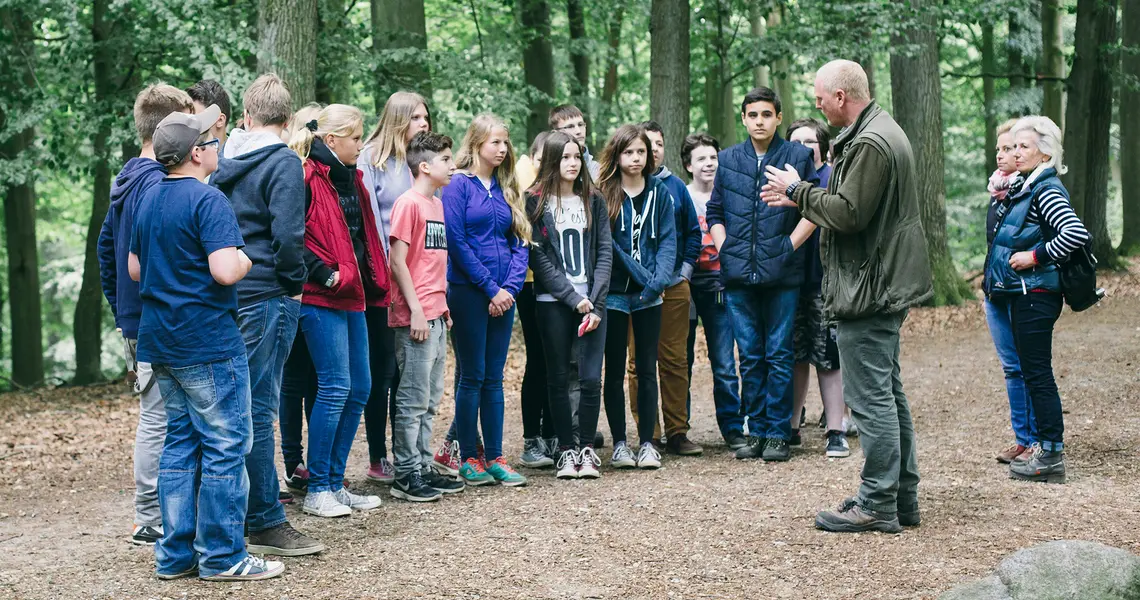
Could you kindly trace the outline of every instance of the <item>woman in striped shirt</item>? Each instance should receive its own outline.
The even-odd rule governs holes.
[[[1062,407],[1051,363],[1053,329],[1063,304],[1058,263],[1067,260],[1070,254],[1089,242],[1089,233],[1073,211],[1059,175],[1065,173],[1061,132],[1055,123],[1043,116],[1029,116],[1019,120],[1012,128],[1015,167],[1018,173],[1004,199],[997,199],[983,287],[989,302],[1011,315],[1012,330],[1023,375],[1029,394],[1038,440],[1031,455],[1014,460],[1010,465],[1010,476],[1015,479],[1061,483],[1065,480]]]

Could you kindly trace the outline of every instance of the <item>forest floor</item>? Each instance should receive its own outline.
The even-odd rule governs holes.
[[[1063,486],[1012,482],[992,456],[1011,441],[1003,379],[979,305],[913,311],[903,337],[903,377],[919,436],[923,525],[899,535],[822,533],[813,528],[813,515],[856,491],[861,460],[856,437],[850,459],[825,459],[818,429],[805,430],[805,443],[786,464],[735,461],[715,429],[709,369],[695,369],[692,438],[706,448],[704,457],[666,459],[660,471],[617,473],[605,466],[600,481],[556,481],[549,471],[524,471],[532,480],[525,488],[478,488],[427,506],[391,500],[384,487],[364,482],[366,447],[362,430],[352,454],[348,478],[355,489],[383,495],[383,508],[334,521],[302,515],[296,503],[286,509],[293,525],[325,542],[330,550],[313,558],[287,559],[283,578],[239,585],[192,581],[160,582],[154,577],[153,550],[128,543],[132,514],[131,448],[138,407],[122,384],[7,394],[0,402],[0,598],[647,598],[906,598],[932,598],[953,585],[988,574],[1002,558],[1020,548],[1060,538],[1088,539],[1140,552],[1140,269],[1106,279],[1111,298],[1084,314],[1065,313],[1055,335],[1055,370],[1065,404],[1069,483]],[[507,379],[506,452],[516,458],[522,447],[517,394],[523,363],[515,343]],[[448,395],[435,426],[437,442],[450,423],[453,405]],[[821,406],[813,389],[808,420],[816,420]]]

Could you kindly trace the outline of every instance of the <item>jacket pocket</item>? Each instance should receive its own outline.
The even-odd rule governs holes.
[[[862,264],[842,263],[837,277],[831,278],[834,282],[833,316],[839,319],[846,320],[860,319],[883,311],[889,304],[882,272],[882,264],[877,255]]]

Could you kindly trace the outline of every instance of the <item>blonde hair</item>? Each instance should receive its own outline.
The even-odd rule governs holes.
[[[835,60],[829,62],[819,69],[817,77],[829,93],[833,94],[839,90],[843,90],[849,99],[857,101],[870,101],[870,95],[868,79],[863,68],[859,63],[847,60]]]
[[[291,95],[286,83],[274,73],[267,73],[258,77],[244,92],[242,98],[243,109],[248,117],[259,125],[284,125],[289,119],[292,104]],[[250,128],[254,124],[246,123],[246,129]]]
[[[413,113],[421,104],[426,108],[429,125],[431,117],[426,99],[419,93],[400,91],[392,94],[386,102],[377,124],[366,141],[366,146],[371,147],[372,157],[371,165],[383,171],[386,167],[387,159],[394,157],[398,166],[406,162],[407,136]]]
[[[306,105],[294,113],[289,122],[286,128],[286,144],[300,130],[305,128],[306,123],[316,118],[324,106],[319,103],[313,102]]]
[[[1000,137],[1000,136],[1008,133],[1012,130],[1013,126],[1017,123],[1018,119],[1014,118],[1006,121],[997,127],[996,131],[996,135]]]
[[[359,127],[363,127],[363,113],[357,108],[349,105],[339,104],[330,104],[319,111],[315,119],[317,123],[317,131],[312,131],[305,125],[313,120],[301,121],[301,127],[292,133],[288,145],[301,157],[303,164],[308,158],[314,138],[323,138],[328,135],[334,135],[340,137],[346,137],[350,135]]]
[[[1060,128],[1048,117],[1037,115],[1023,117],[1016,122],[1011,129],[1011,133],[1015,135],[1021,132],[1034,132],[1038,138],[1037,145],[1040,152],[1051,158],[1041,164],[1047,167],[1054,167],[1058,175],[1064,175],[1068,170],[1063,161],[1063,138]]]
[[[133,118],[137,134],[142,144],[150,143],[158,125],[165,117],[174,112],[183,112],[192,113],[194,109],[192,99],[185,91],[161,82],[157,82],[146,87],[137,95],[133,108]]]
[[[500,128],[508,132],[506,143],[507,155],[502,163],[494,169],[492,175],[497,179],[512,214],[512,231],[525,245],[531,242],[531,226],[527,217],[514,170],[516,159],[515,151],[509,138],[509,130],[502,119],[490,113],[477,115],[467,130],[456,156],[456,169],[471,171],[480,162],[479,149],[491,136],[494,129]]]

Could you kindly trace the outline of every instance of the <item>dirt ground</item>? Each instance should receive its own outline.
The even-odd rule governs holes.
[[[385,487],[363,482],[367,452],[362,428],[350,462],[349,477],[355,489],[383,495],[383,508],[334,521],[302,515],[295,504],[286,510],[295,526],[325,542],[330,550],[316,557],[287,560],[282,579],[238,585],[195,581],[160,582],[153,576],[153,551],[127,543],[132,517],[131,447],[138,408],[121,384],[0,396],[0,598],[462,598],[466,599],[693,598],[932,598],[958,583],[988,574],[1003,557],[1020,548],[1059,538],[1090,539],[1140,553],[1140,302],[1138,271],[1110,282],[1113,298],[1087,313],[1063,316],[1055,337],[1055,367],[1066,411],[1069,484],[1061,486],[1012,482],[992,455],[1011,441],[1002,375],[978,306],[915,310],[904,334],[903,376],[919,432],[923,526],[900,535],[822,533],[812,527],[815,511],[835,504],[856,489],[861,458],[856,441],[852,458],[826,460],[818,429],[807,429],[804,446],[785,464],[735,461],[716,431],[708,367],[694,374],[693,439],[706,448],[703,458],[667,458],[661,471],[618,473],[606,468],[598,481],[556,481],[550,471],[524,471],[532,480],[525,489],[481,488],[425,506],[391,500]],[[518,394],[522,358],[514,354],[508,374],[506,450],[515,459],[522,446]],[[453,404],[447,396],[435,429],[438,442],[450,421]],[[819,416],[820,404],[814,390],[809,402],[809,422]]]

